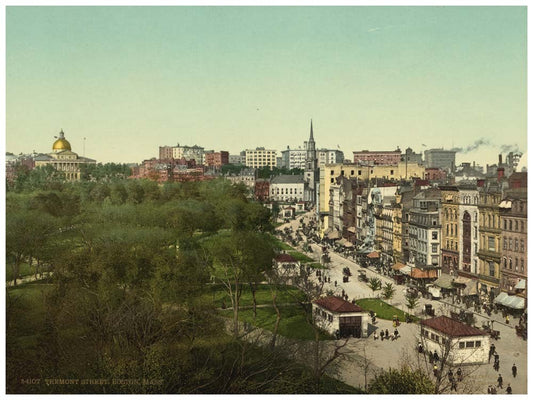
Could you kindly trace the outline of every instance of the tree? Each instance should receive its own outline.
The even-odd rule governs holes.
[[[412,310],[418,306],[419,302],[418,295],[413,293],[409,293],[409,292],[405,294],[406,304],[407,308],[411,311],[409,312],[412,313]]]
[[[382,282],[379,278],[375,277],[371,278],[370,278],[368,282],[368,285],[374,294],[375,291],[380,290],[382,286]]]
[[[390,300],[393,296],[395,292],[395,290],[394,285],[390,282],[389,282],[385,284],[382,290],[382,295],[383,299],[388,300]]]
[[[259,275],[271,269],[274,256],[272,244],[264,234],[258,232],[242,231],[232,231],[234,232],[223,233],[213,236],[206,245],[206,249],[213,261],[213,275],[224,287],[231,301],[233,310],[233,333],[236,338],[239,333],[239,323],[238,319],[242,285],[251,281],[255,281]]]
[[[419,369],[413,370],[408,366],[404,364],[398,369],[393,369],[389,368],[389,370],[381,373],[374,378],[369,385],[368,392],[372,394],[433,394],[435,386],[431,379],[426,373]]]

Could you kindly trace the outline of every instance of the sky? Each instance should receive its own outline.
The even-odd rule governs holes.
[[[195,7],[6,7],[6,151],[14,153],[51,152],[54,138],[62,128],[74,151],[101,162],[138,162],[158,155],[159,145],[200,145],[206,149],[234,153],[259,146],[279,151],[300,146],[308,139],[311,118],[317,148],[340,148],[349,160],[356,150],[391,150],[409,147],[418,152],[431,148],[458,148],[457,163],[471,160],[482,165],[496,163],[500,152],[527,150],[527,7]]]

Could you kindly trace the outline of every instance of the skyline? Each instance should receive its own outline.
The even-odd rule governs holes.
[[[199,145],[214,151],[226,150],[233,154],[248,148],[263,147],[278,150],[297,148],[308,138],[311,117],[317,148],[340,148],[350,160],[352,151],[413,148],[417,152],[432,148],[465,148],[478,144],[479,150],[457,154],[457,164],[469,160],[481,165],[497,163],[498,154],[514,150],[527,151],[526,7],[101,7],[6,7],[6,152],[50,152],[54,137],[62,128],[74,151],[83,156],[83,140],[86,136],[85,155],[100,162],[138,162],[158,155],[159,145]]]

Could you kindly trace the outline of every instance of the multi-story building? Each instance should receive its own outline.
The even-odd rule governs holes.
[[[50,165],[58,171],[64,174],[65,179],[68,181],[72,181],[79,180],[81,176],[80,166],[83,164],[96,164],[95,160],[80,156],[71,150],[71,145],[65,138],[63,130],[61,130],[57,139],[53,144],[52,149],[52,153],[36,155],[33,159],[35,167]]]
[[[212,167],[219,168],[223,165],[225,165],[229,163],[229,153],[226,151],[221,151],[217,152],[206,152],[205,155],[205,163],[208,167]]]
[[[399,149],[392,151],[372,151],[366,150],[353,152],[353,161],[355,164],[368,165],[398,165],[401,161],[402,157],[401,150]]]
[[[306,160],[307,151],[305,148],[291,149],[287,145],[287,149],[281,151],[281,166],[288,169],[292,169],[296,168],[300,169],[304,169]]]
[[[330,164],[341,163],[344,161],[344,155],[341,150],[321,149],[316,150],[318,162],[318,167],[322,167],[326,164]]]
[[[423,164],[422,155],[421,153],[416,153],[409,147],[408,147],[405,152],[406,153],[402,154],[401,161],[403,162],[414,163]]]
[[[262,202],[265,201],[269,200],[270,186],[270,181],[267,179],[256,179],[255,184],[255,199]]]
[[[319,198],[318,210],[321,221],[321,227],[325,229],[329,226],[327,221],[327,217],[329,210],[329,194],[330,185],[334,183],[337,176],[344,176],[351,179],[356,179],[364,181],[373,180],[373,181],[382,180],[395,181],[404,179],[419,178],[423,177],[424,167],[417,164],[398,165],[394,166],[386,165],[366,166],[362,166],[358,164],[328,164],[320,168],[320,175]]]
[[[478,293],[486,296],[491,300],[497,295],[500,281],[501,243],[501,232],[499,208],[502,194],[499,186],[493,185],[487,185],[479,189],[480,194],[478,206],[479,218],[479,248],[477,254],[479,259],[478,284]]]
[[[410,258],[409,262],[416,267],[423,269],[440,267],[441,263],[440,258],[441,251],[440,246],[441,241],[440,236],[441,227],[440,214],[441,192],[435,188],[431,188],[420,192],[413,197],[413,206],[409,214],[409,252]]]
[[[507,190],[499,206],[499,210],[501,219],[500,228],[501,226],[502,247],[501,276],[500,289],[510,294],[514,294],[516,287],[522,279],[524,289],[527,288],[527,188]],[[523,297],[527,297],[527,293],[520,291],[519,296]]]
[[[173,158],[173,147],[171,146],[159,146],[159,159],[162,160],[168,160]]]
[[[295,202],[304,200],[304,180],[302,175],[280,175],[272,178],[270,182],[270,199],[273,201]]]
[[[231,155],[230,153],[229,158],[229,164],[244,164],[244,157],[241,155],[243,154],[235,155]]]
[[[393,254],[395,262],[405,263],[409,261],[409,214],[413,204],[413,198],[417,192],[415,192],[417,186],[413,187],[400,187],[396,195],[396,204],[393,210]]]
[[[424,179],[432,181],[442,181],[446,180],[447,176],[447,172],[439,168],[426,168],[425,171],[424,175]]]
[[[271,169],[276,166],[276,150],[269,150],[262,147],[258,147],[255,149],[249,149],[245,150],[245,165],[250,168],[260,169],[259,168],[267,167]]]
[[[455,186],[440,186],[441,196],[441,221],[442,227],[441,243],[442,253],[442,272],[449,274],[454,274],[459,268],[459,193],[459,189]]]
[[[376,242],[376,249],[381,251],[380,255],[382,264],[385,265],[391,265],[394,263],[393,246],[393,218],[395,198],[383,198],[383,202],[377,206],[375,211],[376,233],[375,244]]]
[[[251,192],[255,191],[256,170],[252,168],[246,168],[241,170],[238,174],[229,174],[224,177],[229,180],[234,184],[242,184],[246,186]]]
[[[176,159],[180,159],[185,158],[183,159],[189,160],[194,159],[197,165],[204,165],[204,148],[196,145],[192,146],[182,146],[178,145],[172,148],[172,158]]]
[[[448,172],[453,172],[455,169],[455,158],[456,152],[452,150],[446,150],[442,149],[431,149],[424,151],[425,165],[429,168],[440,168]]]
[[[459,271],[462,271],[462,275],[469,277],[477,278],[479,261],[477,256],[478,248],[479,227],[478,214],[479,193],[476,186],[465,186],[459,186],[459,199],[458,210],[459,221],[458,219],[459,233],[458,237],[459,245]]]

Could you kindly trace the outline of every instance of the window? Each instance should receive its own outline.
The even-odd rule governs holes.
[[[524,226],[525,228],[524,222],[525,221],[521,221],[521,232],[524,232]]]
[[[489,236],[488,239],[488,249],[492,251],[496,250],[495,249],[495,237],[491,236]]]
[[[354,174],[354,170],[351,170],[351,174],[349,174],[353,176]]]
[[[361,175],[362,173],[362,171],[360,170],[358,170],[358,175]]]
[[[432,234],[432,238],[433,240],[437,240],[438,238],[438,233],[437,231],[433,231]],[[434,221],[434,225],[435,223],[437,221]]]
[[[518,245],[518,239],[515,239],[515,250],[517,253],[519,248]]]
[[[524,259],[521,259],[521,261],[520,272],[524,272]]]
[[[496,276],[495,275],[495,266],[493,261],[490,261],[489,264],[489,275],[492,277]]]
[[[436,244],[432,244],[432,252],[435,253],[438,251],[438,245]]]
[[[475,343],[473,342],[475,341],[467,341],[466,344],[466,348],[473,348]]]
[[[475,341],[475,347],[480,347],[481,345],[481,341]]]
[[[504,230],[507,230],[507,219],[502,220],[504,221]]]
[[[518,220],[515,220],[515,231],[518,231]]]
[[[393,175],[394,174],[394,170],[390,170],[390,175]]]
[[[509,269],[513,270],[512,269],[512,260],[513,259],[509,258]]]
[[[518,258],[515,258],[515,271],[518,271],[519,264],[518,262]]]
[[[334,171],[332,169],[330,172],[330,175],[334,175]]]
[[[334,183],[334,178],[331,178],[330,182],[333,183]]]
[[[465,347],[465,342],[459,342],[459,349],[464,349]]]
[[[524,252],[524,241],[522,238],[520,241],[520,251],[523,252]]]
[[[507,258],[504,257],[503,260],[503,268],[506,269],[507,267]]]
[[[507,248],[507,238],[504,238],[503,241],[503,250],[506,250]]]

